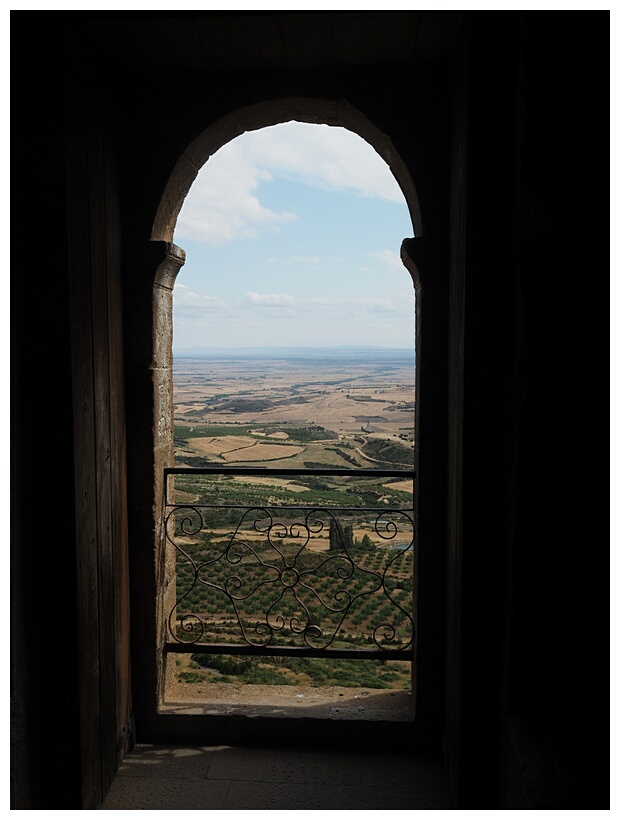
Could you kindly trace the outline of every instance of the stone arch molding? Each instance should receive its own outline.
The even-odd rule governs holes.
[[[285,122],[294,121],[343,127],[355,133],[371,145],[387,164],[401,189],[409,209],[415,236],[422,236],[422,224],[417,193],[409,171],[395,150],[388,136],[370,122],[365,115],[345,101],[336,101],[308,98],[287,98],[250,105],[232,112],[205,129],[186,149],[177,161],[163,193],[153,224],[150,240],[172,243],[177,219],[184,201],[199,171],[212,155],[224,145],[244,133]]]

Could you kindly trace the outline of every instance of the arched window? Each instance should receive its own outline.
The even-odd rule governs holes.
[[[220,149],[206,164],[185,201],[174,237],[189,255],[175,287],[174,352],[175,472],[167,480],[178,491],[168,507],[168,537],[176,552],[176,599],[169,618],[170,639],[188,651],[175,653],[174,675],[169,676],[166,698],[206,701],[223,674],[236,682],[335,686],[360,689],[410,690],[414,636],[413,595],[414,290],[397,250],[413,228],[402,193],[384,162],[366,142],[348,130],[291,121],[244,134]],[[243,649],[243,660],[230,659]]]
[[[363,412],[351,413],[360,430],[346,430],[341,417],[336,429],[302,414],[284,424],[260,415],[266,392],[257,390],[255,375],[237,373],[234,395],[225,397],[209,391],[181,403],[181,382],[177,380],[175,422],[172,417],[172,291],[185,252],[170,242],[189,183],[186,156],[200,166],[231,138],[230,128],[242,132],[291,121],[289,110],[307,110],[294,121],[345,127],[361,136],[391,166],[407,202],[413,233],[421,229],[414,187],[388,140],[355,110],[315,101],[285,102],[248,109],[208,130],[187,150],[165,192],[153,229],[153,240],[163,240],[164,262],[159,265],[155,283],[153,340],[158,367],[154,373],[155,436],[153,468],[155,473],[154,532],[160,532],[165,521],[168,538],[157,539],[155,561],[159,592],[155,604],[157,627],[154,667],[159,683],[155,706],[165,711],[166,690],[176,674],[177,664],[160,662],[183,654],[212,669],[216,652],[228,660],[224,665],[238,673],[249,655],[272,660],[286,654],[302,659],[328,652],[338,660],[411,662],[415,649],[415,586],[412,436],[415,412],[413,346],[396,384],[386,377],[395,359],[375,360],[374,381],[351,383],[339,396]],[[219,448],[217,425],[227,411],[242,428],[231,447]],[[285,447],[287,456],[307,455],[292,468],[278,460],[279,491],[255,492],[259,484],[276,479],[273,460],[282,458]],[[271,305],[260,290],[250,291],[250,302],[271,310],[279,308],[278,299],[296,296],[270,289]],[[305,395],[292,395],[294,381],[288,384],[288,404],[309,405],[308,378],[304,379]],[[326,395],[329,382],[351,380],[340,368],[339,379],[321,376]],[[203,676],[200,669],[183,668],[187,682]],[[408,333],[413,336],[414,306],[411,298]],[[240,491],[250,477],[255,497]],[[251,566],[250,577],[240,577],[239,568]],[[248,392],[240,389],[239,377],[248,379]],[[381,407],[383,415],[370,413],[373,403]],[[385,421],[386,412],[405,423]],[[192,377],[186,370],[185,392]],[[203,455],[195,448],[199,438]],[[231,635],[235,626],[241,639]]]

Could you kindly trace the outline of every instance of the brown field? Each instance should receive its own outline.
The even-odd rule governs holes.
[[[257,476],[248,477],[242,476],[233,476],[232,480],[238,483],[254,485],[262,485],[286,488],[288,490],[292,492],[305,492],[308,488],[285,479]]]
[[[371,524],[354,525],[353,534],[355,539],[361,541],[367,534],[377,548],[390,549],[390,544],[376,534]],[[304,549],[310,552],[329,552],[329,539],[327,530],[319,534],[313,534]],[[237,538],[245,543],[258,547],[265,547],[266,543],[265,535],[255,533],[252,529],[238,531]],[[209,532],[222,540],[222,545],[227,545],[231,532],[230,528],[210,528]],[[174,540],[181,547],[189,547],[197,542],[190,537],[176,536]],[[293,546],[298,546],[300,542],[292,541]],[[403,535],[405,541],[407,536]]]
[[[305,447],[298,445],[286,445],[255,443],[251,449],[245,448],[226,453],[224,457],[227,462],[252,461],[272,461],[280,459],[287,459],[292,456],[300,454],[305,451]]]
[[[413,494],[413,480],[404,480],[397,482],[390,482],[384,486],[401,491],[406,492]]]
[[[227,462],[253,462],[270,461],[296,455],[304,452],[305,447],[301,445],[281,444],[269,444],[257,441],[249,437],[241,436],[223,436],[225,437],[205,438],[196,437],[190,440],[189,447],[193,450],[210,458],[220,458]]]
[[[393,366],[386,376],[383,366],[370,363],[335,362],[331,364],[288,361],[228,360],[188,360],[175,361],[174,381],[175,415],[177,421],[204,423],[236,422],[246,424],[258,423],[315,424],[343,433],[353,433],[370,424],[372,432],[394,434],[404,427],[413,427],[413,403],[415,399],[412,368],[402,365]],[[230,401],[238,398],[262,403],[252,407],[230,410]]]
[[[307,468],[308,463],[317,463],[336,468],[375,468],[380,461],[374,453],[364,454],[363,448],[374,440],[396,442],[412,451],[413,445],[415,394],[413,366],[396,357],[383,361],[354,359],[350,362],[340,359],[310,361],[303,359],[182,359],[174,363],[174,411],[176,425],[226,425],[233,435],[188,439],[187,446],[177,449],[177,463],[182,466],[184,456],[200,455],[215,462],[250,466],[265,461],[270,468]],[[296,441],[293,430],[300,427],[323,427],[328,434],[326,439]],[[243,425],[252,435],[243,430],[236,436],[234,425]],[[328,438],[335,432],[339,438]]]
[[[264,548],[267,542],[264,535],[256,534],[251,531],[242,531],[238,533],[238,540],[249,545],[259,549]],[[325,552],[329,551],[329,540],[327,535],[313,535],[305,549],[310,552]],[[226,538],[229,534],[231,530],[219,529],[212,529],[210,532],[222,538],[221,548],[228,545]],[[185,538],[176,536],[175,541],[179,546],[188,547],[195,543],[189,538]]]
[[[200,453],[209,456],[223,456],[230,452],[256,445],[255,440],[249,437],[243,436],[223,436],[225,437],[203,438],[195,438],[190,440],[190,447]]]
[[[269,461],[269,468],[276,469],[304,469],[307,462],[318,462],[326,464],[334,468],[346,468],[354,466],[363,468],[373,467],[372,463],[354,451],[355,459],[355,466],[348,462],[337,453],[321,444],[309,444],[295,454],[290,456],[285,454],[283,446],[278,454],[283,457]],[[244,463],[255,463],[250,461],[247,451]],[[340,446],[340,442],[332,442],[333,447]],[[286,453],[290,452],[289,448]]]

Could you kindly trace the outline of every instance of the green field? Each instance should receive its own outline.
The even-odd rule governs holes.
[[[198,505],[202,519],[187,507],[184,530],[180,513],[170,522],[169,535],[176,548],[176,606],[168,625],[177,641],[197,643],[195,654],[177,656],[177,678],[187,683],[222,682],[409,689],[411,685],[411,662],[390,660],[390,650],[410,647],[413,640],[413,533],[407,516],[398,539],[381,524],[382,510],[407,509],[413,504],[413,482],[409,490],[403,479],[306,475],[285,479],[277,475],[278,469],[403,469],[412,467],[411,428],[404,428],[399,441],[365,434],[340,435],[324,426],[274,423],[175,424],[176,465],[197,468],[225,466],[223,453],[238,452],[225,443],[230,435],[279,446],[272,451],[303,448],[302,452],[261,461],[234,462],[234,468],[265,466],[265,475],[241,478],[228,475],[175,475],[173,497],[177,504]],[[249,656],[201,652],[199,644],[239,643],[332,649],[385,648],[385,660]],[[305,520],[312,506],[327,509]],[[200,438],[209,440],[197,448],[195,442]],[[256,447],[245,445],[250,455]]]

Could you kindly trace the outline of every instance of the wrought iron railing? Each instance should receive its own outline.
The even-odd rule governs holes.
[[[230,468],[219,466],[205,469],[179,468],[165,470],[165,533],[168,544],[174,548],[175,594],[169,599],[167,652],[196,652],[256,655],[412,660],[414,641],[413,596],[414,525],[412,471],[358,470],[268,470],[261,468]],[[364,500],[372,495],[364,481],[398,479],[411,483],[411,491],[392,492],[386,483],[385,494],[404,502],[396,505],[380,497],[372,505]],[[278,495],[291,497],[286,484],[309,481],[323,481],[320,504],[302,502],[304,493],[296,494],[294,503],[278,504]],[[238,503],[243,478],[262,481],[262,500],[257,504]]]

